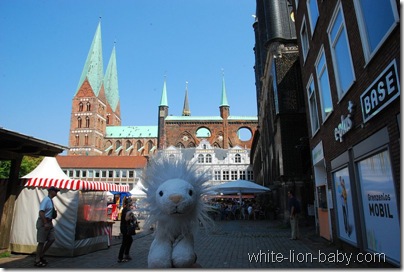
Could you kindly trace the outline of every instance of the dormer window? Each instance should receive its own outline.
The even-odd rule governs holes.
[[[240,154],[236,154],[235,157],[235,163],[241,163],[241,155]]]
[[[204,156],[201,154],[199,154],[198,157],[198,163],[204,163]]]

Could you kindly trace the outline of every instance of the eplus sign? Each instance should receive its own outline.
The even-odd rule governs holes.
[[[400,90],[399,79],[398,75],[397,70],[396,60],[393,60],[388,66],[367,89],[367,90],[363,92],[360,98],[361,102],[362,113],[364,122],[365,123],[387,106],[398,97],[400,96]]]

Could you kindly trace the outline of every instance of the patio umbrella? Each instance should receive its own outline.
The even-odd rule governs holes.
[[[232,194],[236,193],[239,194],[240,198],[240,205],[242,201],[242,194],[261,193],[269,192],[271,190],[268,188],[260,185],[250,181],[244,180],[236,180],[234,181],[226,182],[216,186],[214,186],[210,189],[219,193],[228,194]]]

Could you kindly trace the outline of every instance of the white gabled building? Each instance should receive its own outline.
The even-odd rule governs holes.
[[[197,165],[201,172],[205,172],[209,173],[211,177],[210,181],[211,185],[217,185],[222,183],[239,179],[248,180],[252,181],[254,177],[252,167],[250,163],[250,150],[237,146],[227,149],[216,148],[210,145],[210,143],[206,140],[202,140],[198,146],[194,148],[179,148],[172,146],[160,152],[170,158],[178,158],[185,159]]]

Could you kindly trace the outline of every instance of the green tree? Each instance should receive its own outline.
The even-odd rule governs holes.
[[[29,173],[36,168],[43,159],[43,157],[36,157],[24,156],[22,160],[21,166],[20,168],[19,177],[21,177]],[[0,178],[5,179],[9,178],[10,169],[11,165],[11,161],[4,160],[6,161],[0,161]]]

